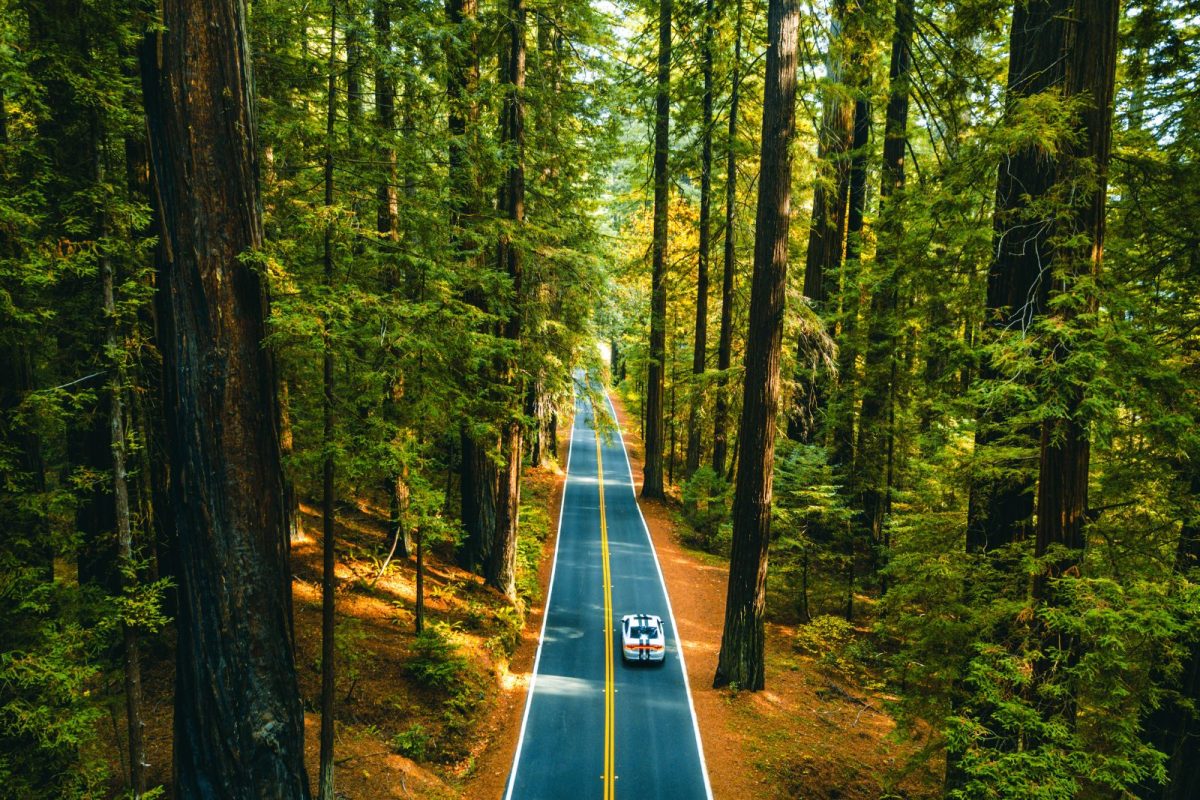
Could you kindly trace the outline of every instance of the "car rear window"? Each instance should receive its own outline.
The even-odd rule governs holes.
[[[630,627],[630,635],[636,637],[646,636],[647,637],[656,637],[658,634],[657,628],[653,626],[637,626],[635,625]]]

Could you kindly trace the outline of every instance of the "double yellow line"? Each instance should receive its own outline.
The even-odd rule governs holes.
[[[606,672],[605,681],[605,728],[604,751],[604,800],[613,800],[615,793],[615,713],[613,618],[611,590],[612,586],[608,540],[606,524],[601,442],[598,432],[596,438],[602,561],[604,607],[605,661]]]

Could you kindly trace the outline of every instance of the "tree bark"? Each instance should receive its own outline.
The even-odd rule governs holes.
[[[127,470],[127,453],[123,395],[126,380],[125,359],[120,339],[114,289],[114,269],[110,258],[101,255],[100,272],[105,324],[105,343],[110,361],[109,400],[109,427],[113,466],[112,483],[117,540],[118,571],[122,590],[127,592],[137,585],[137,571],[133,550],[133,534]],[[137,800],[146,792],[145,770],[147,766],[143,732],[141,672],[138,629],[127,621],[123,621],[124,674],[131,794]],[[102,210],[100,225],[101,238],[109,237],[107,221]],[[101,159],[97,152],[97,185],[103,182]]]
[[[392,0],[374,0],[373,22],[375,31],[375,44],[378,55],[374,79],[377,122],[384,145],[383,153],[386,169],[384,180],[380,184],[377,191],[377,231],[382,239],[393,242],[398,238],[397,152],[391,142],[396,130],[396,115],[395,111],[396,87],[389,60],[390,49],[392,44],[391,21],[391,10]]]
[[[701,191],[697,274],[697,295],[692,373],[693,383],[690,395],[685,468],[685,476],[689,477],[699,468],[701,453],[701,435],[698,420],[698,411],[703,396],[698,383],[705,370],[707,340],[709,275],[713,108],[713,68],[714,0],[705,0],[705,28],[702,55],[704,88],[702,118]]]
[[[163,28],[151,34],[141,52],[144,96],[166,260],[160,277],[168,434],[172,466],[172,502],[181,549],[174,727],[174,796],[192,798],[309,798],[303,756],[303,717],[296,680],[288,612],[291,575],[287,557],[287,525],[283,499],[274,356],[263,344],[269,301],[266,286],[256,268],[242,259],[262,245],[261,212],[245,8],[241,0],[164,0],[161,6]]]
[[[1043,265],[1050,263],[1049,229],[1043,218],[1030,213],[1029,206],[1047,195],[1056,179],[1056,162],[1031,146],[1005,157],[999,168],[992,252],[996,254],[988,270],[986,330],[994,339],[1007,330],[1027,331],[1046,308],[1050,282],[1041,278]],[[1063,85],[1062,27],[1073,0],[1039,0],[1015,3],[1011,30],[1007,101],[1010,110],[1020,99]],[[966,544],[968,552],[988,552],[1027,537],[1034,506],[1034,472],[1015,459],[999,461],[988,470],[989,479],[973,481],[969,501]],[[1020,420],[1022,409],[1011,403],[993,402],[978,415],[975,450],[979,455],[1011,436],[1014,418]],[[1036,446],[1036,430],[1026,423],[1015,430],[1013,445],[1032,451]],[[996,366],[985,356],[980,367],[980,378],[986,382],[1004,379]]]
[[[845,101],[840,84],[844,83],[846,52],[850,46],[847,32],[850,14],[861,15],[861,11],[847,9],[848,0],[833,0],[825,82],[831,85],[824,93],[822,120],[818,138],[818,159],[820,171],[814,189],[803,289],[803,293],[818,314],[827,316],[830,284],[835,281],[842,262],[845,245],[850,173],[850,154],[854,133],[854,104]],[[804,365],[811,359],[803,333],[797,346],[797,393],[788,422],[787,436],[795,441],[814,442],[817,431],[816,414],[825,403],[827,392],[821,384],[821,379],[804,371]]]
[[[871,295],[858,440],[856,473],[861,485],[861,508],[867,533],[876,552],[885,548],[884,525],[891,503],[895,430],[892,423],[897,395],[897,354],[899,323],[896,317],[899,294],[899,250],[904,231],[900,206],[905,183],[905,165],[914,11],[913,0],[897,0],[889,75],[889,92],[883,150],[879,235],[875,261],[876,283]]]
[[[448,78],[449,178],[451,244],[464,272],[478,274],[483,267],[469,233],[478,220],[481,205],[477,173],[473,165],[470,141],[478,125],[479,110],[475,98],[479,80],[478,42],[475,27],[478,0],[448,0],[446,7],[447,20],[457,34],[447,47]],[[480,573],[491,556],[491,548],[496,536],[497,515],[498,471],[490,455],[491,444],[464,425],[460,435],[462,446],[460,469],[461,521],[468,537],[458,553],[458,562],[463,568]],[[479,287],[470,287],[465,293],[465,301],[482,309],[486,309],[486,299]]]
[[[665,273],[668,242],[669,184],[668,162],[669,144],[670,83],[672,0],[659,0],[659,42],[655,126],[653,240],[648,374],[646,396],[645,453],[642,495],[648,498],[663,498],[664,426],[663,404],[664,392],[666,301]]]
[[[335,717],[335,612],[336,561],[335,554],[334,417],[334,389],[333,354],[329,313],[321,311],[323,359],[323,392],[322,415],[323,422],[322,507],[322,610],[321,715],[318,792],[320,800],[334,800],[335,786],[334,747]],[[328,63],[324,172],[324,204],[327,215],[323,241],[323,279],[326,292],[332,293],[334,264],[333,246],[334,146],[337,99],[337,4],[335,0],[330,5],[330,47]],[[357,63],[349,63],[348,68],[348,109],[354,105],[357,77]],[[357,55],[348,38],[347,61],[356,62]]]
[[[767,23],[768,45],[763,107],[762,146],[749,329],[745,359],[746,373],[740,431],[740,453],[733,507],[733,541],[724,627],[714,686],[736,685],[754,691],[764,688],[764,613],[773,475],[774,444],[780,391],[780,363],[785,305],[791,187],[791,142],[794,134],[798,0],[770,0]]]
[[[512,294],[508,316],[503,326],[503,335],[515,344],[521,340],[524,300],[522,244],[519,240],[525,213],[525,177],[524,173],[525,119],[526,14],[525,0],[509,0],[506,24],[509,37],[502,78],[505,88],[501,125],[501,146],[505,149],[509,160],[505,182],[500,193],[498,205],[500,214],[510,222],[498,241],[498,267],[510,277]],[[503,421],[501,435],[501,467],[497,508],[496,540],[485,569],[485,581],[513,601],[517,600],[515,580],[522,452],[522,429],[519,411],[523,394],[514,357],[501,366],[501,381],[511,389],[508,418]]]
[[[735,235],[736,203],[738,108],[740,87],[742,15],[743,0],[737,0],[735,27],[734,56],[730,79],[731,87],[726,156],[725,217],[721,313],[717,368],[720,372],[714,409],[714,440],[712,458],[713,471],[719,476],[724,476],[728,442],[727,425],[728,407],[727,390],[732,346],[732,310],[734,298],[734,277],[736,265]]]
[[[1084,407],[1085,388],[1092,376],[1062,366],[1075,346],[1075,336],[1057,334],[1088,323],[1084,320],[1098,309],[1093,284],[1099,278],[1104,244],[1108,162],[1110,158],[1120,0],[1076,0],[1070,14],[1062,23],[1063,91],[1065,98],[1088,98],[1077,122],[1080,135],[1067,149],[1057,180],[1069,186],[1064,200],[1073,204],[1070,216],[1051,242],[1057,268],[1050,291],[1052,296],[1082,295],[1080,303],[1056,304],[1051,313],[1057,323],[1044,345],[1045,361],[1056,377],[1054,390],[1062,394],[1053,405],[1062,411],[1042,421],[1039,460],[1035,557],[1045,557],[1059,545],[1066,550],[1033,579],[1034,603],[1059,606],[1057,579],[1078,571],[1084,551],[1090,453],[1088,413]],[[1071,666],[1079,659],[1079,642],[1053,630],[1039,617],[1042,633],[1041,657],[1034,661],[1034,684],[1051,681],[1060,667],[1051,650],[1056,647],[1067,652],[1061,662]],[[1075,713],[1075,686],[1040,699],[1044,718],[1060,717],[1073,724]]]

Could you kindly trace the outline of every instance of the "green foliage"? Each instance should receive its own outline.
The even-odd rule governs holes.
[[[103,713],[101,699],[95,695],[101,668],[100,649],[106,642],[97,636],[98,623],[113,612],[96,593],[42,583],[28,570],[5,572],[0,581],[0,624],[6,632],[4,652],[0,653],[0,798],[81,798],[97,796],[107,777],[107,765],[94,755],[97,729]]]
[[[439,693],[443,697],[444,713],[455,720],[471,716],[482,698],[483,677],[473,663],[459,651],[458,646],[451,640],[449,631],[443,625],[430,625],[415,639],[413,654],[404,666],[405,673],[420,685]]]
[[[798,628],[794,641],[794,646],[797,650],[817,659],[820,663],[836,672],[843,673],[850,673],[850,662],[847,657],[849,648],[856,641],[856,631],[851,623],[842,618],[828,615],[818,615],[806,624]]]
[[[409,728],[396,734],[391,741],[391,745],[394,751],[415,761],[425,761],[431,745],[431,734],[419,723],[414,723]]]
[[[685,536],[689,543],[709,552],[727,553],[730,542],[729,517],[730,486],[708,466],[703,466],[682,484],[683,514],[690,528]]]

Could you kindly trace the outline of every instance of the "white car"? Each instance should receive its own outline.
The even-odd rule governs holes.
[[[629,614],[622,617],[621,623],[622,637],[622,656],[626,661],[661,662],[665,659],[665,637],[662,621],[659,616],[650,614]]]

